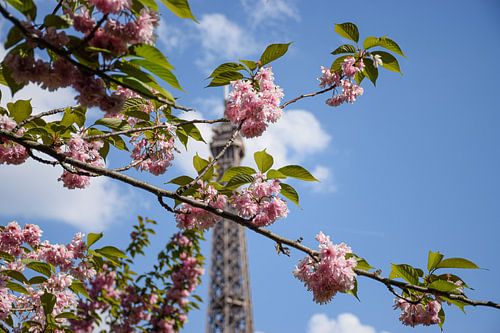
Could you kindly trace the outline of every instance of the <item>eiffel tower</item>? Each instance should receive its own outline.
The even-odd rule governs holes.
[[[227,220],[223,220],[215,225],[212,232],[212,247],[210,277],[208,317],[206,329],[206,333],[254,333],[251,305],[245,231],[242,226]],[[244,155],[244,147],[242,138],[238,136],[232,145],[227,150],[218,162],[220,176],[230,167],[239,165]],[[231,137],[235,128],[230,123],[222,123],[215,127],[213,140],[210,145],[212,155],[216,156],[223,148]]]

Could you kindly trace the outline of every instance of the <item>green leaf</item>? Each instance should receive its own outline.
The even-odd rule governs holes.
[[[349,53],[356,53],[357,51],[356,47],[350,44],[346,44],[339,46],[339,47],[330,53],[333,55]]]
[[[258,64],[257,63],[257,62],[249,60],[240,60],[241,63],[245,65],[252,71],[256,69]]]
[[[158,11],[158,6],[155,0],[136,0],[139,2],[144,6],[148,7],[154,11]]]
[[[117,248],[113,246],[105,246],[105,247],[98,249],[97,249],[94,251],[102,255],[107,258],[122,258],[126,259],[127,257],[125,253]]]
[[[15,257],[10,254],[6,252],[0,251],[0,259],[2,259],[6,261],[7,262],[11,262],[15,260]]]
[[[145,44],[141,44],[133,47],[132,54],[143,58],[150,62],[154,63],[170,70],[173,70],[174,68],[169,62],[162,52],[155,47],[151,45]]]
[[[188,184],[192,181],[195,180],[191,177],[183,175],[172,179],[167,183],[175,184],[181,186],[187,185]]]
[[[181,125],[177,128],[182,128],[187,136],[191,137],[192,138],[197,141],[204,142],[205,142],[200,131],[199,130],[196,126],[197,125],[189,123],[187,124]]]
[[[19,100],[14,103],[9,103],[8,102],[7,107],[10,113],[10,116],[18,123],[26,119],[31,115],[32,111],[31,100]]]
[[[218,73],[218,75],[212,79],[212,80],[207,87],[211,87],[228,85],[230,82],[235,81],[242,79],[243,79],[244,76],[240,73],[235,71],[228,71],[224,72]]]
[[[189,4],[187,0],[161,0],[162,3],[172,12],[179,17],[182,18],[192,19],[192,20],[196,21],[196,19],[192,13]]]
[[[197,154],[193,156],[193,165],[198,174],[199,174],[206,168],[209,163],[208,160],[206,160],[202,158]]]
[[[8,3],[27,17],[28,17],[32,20],[36,20],[36,7],[33,1],[34,0],[7,0]]]
[[[287,176],[277,170],[273,169],[271,169],[267,172],[266,177],[268,179],[286,179],[287,177]]]
[[[259,151],[254,153],[254,159],[257,165],[260,172],[264,173],[269,170],[272,166],[274,162],[273,157],[269,154],[267,153],[265,149],[261,151]]]
[[[442,253],[429,251],[428,256],[428,260],[427,267],[429,272],[433,270],[442,260],[443,259],[443,255],[441,254]]]
[[[24,294],[28,294],[28,292],[25,287],[22,286],[22,285],[12,282],[7,282],[6,285],[7,288],[15,292],[21,293]]]
[[[336,24],[334,29],[336,33],[343,37],[353,41],[357,43],[359,40],[359,33],[358,29],[356,25],[350,22],[344,22],[346,23]]]
[[[320,181],[314,177],[310,172],[301,166],[297,165],[289,165],[278,169],[279,172],[286,176],[306,181]]]
[[[51,277],[52,273],[52,268],[50,264],[43,262],[37,261],[33,261],[28,263],[27,262],[26,266],[31,269],[48,277]]]
[[[406,264],[392,264],[392,268],[391,272],[389,276],[390,279],[398,278],[402,278],[409,283],[414,285],[418,285],[419,280],[419,276],[423,276],[423,272],[422,271],[411,266]]]
[[[293,202],[298,206],[299,204],[299,196],[297,192],[293,187],[288,184],[284,183],[282,183],[280,184],[281,188],[280,193],[286,198]]]
[[[365,66],[364,71],[365,76],[368,77],[373,84],[375,87],[376,85],[376,81],[378,77],[378,68],[375,68],[375,67],[372,60],[368,58],[365,58],[364,61]]]
[[[31,278],[30,278],[28,282],[31,285],[41,284],[47,282],[47,278],[42,276],[35,276]]]
[[[105,126],[111,129],[118,130],[123,130],[130,129],[130,126],[127,121],[122,119],[116,118],[102,118],[97,120],[94,124],[95,125],[100,125]]]
[[[364,72],[360,71],[359,71],[355,73],[354,78],[357,84],[360,85],[362,81],[363,81],[365,77]]]
[[[3,275],[5,275],[10,277],[13,279],[23,283],[28,283],[28,281],[24,275],[20,272],[15,270],[0,270],[0,274]]]
[[[210,74],[209,78],[213,78],[224,72],[233,72],[237,71],[242,70],[245,68],[243,65],[237,63],[231,62],[227,63],[224,63],[220,65]]]
[[[89,247],[89,248],[94,244],[100,239],[103,237],[103,233],[102,232],[100,233],[89,233],[87,236],[87,247]]]
[[[450,292],[455,290],[461,286],[456,285],[453,283],[447,281],[441,280],[436,280],[431,283],[430,283],[428,287],[436,290],[446,292]]]
[[[230,189],[234,188],[238,188],[240,186],[245,184],[252,183],[255,179],[253,176],[245,174],[237,174],[228,181],[225,187]]]
[[[69,27],[70,26],[70,22],[62,17],[57,15],[52,14],[48,14],[44,19],[44,25],[47,27],[53,27],[57,29],[64,29]]]
[[[331,70],[336,72],[340,72],[342,67],[341,68],[343,61],[344,63],[344,59],[348,57],[350,55],[343,55],[345,56],[341,56],[334,60],[330,68]]]
[[[17,26],[13,26],[8,32],[6,40],[4,44],[5,49],[8,49],[15,45],[24,39],[24,35],[23,34]]]
[[[469,260],[464,258],[450,258],[442,260],[439,264],[437,264],[436,268],[452,268],[471,269],[479,269],[480,267],[476,265],[476,264]]]
[[[379,38],[371,36],[366,38],[363,44],[364,48],[367,49],[374,47],[379,46],[396,53],[402,56],[405,56],[403,52],[397,43],[393,40],[387,37],[381,37]]]
[[[47,316],[51,314],[56,303],[57,299],[55,295],[46,292],[46,293],[43,294],[40,299],[44,310],[45,315]]]
[[[128,148],[125,142],[119,135],[115,135],[108,138],[108,141],[115,147],[120,150],[128,151]]]
[[[78,107],[72,108],[74,107],[67,107],[65,110],[63,117],[60,122],[59,124],[66,127],[69,127],[75,123],[81,128],[84,124],[86,119],[85,116],[86,110],[82,108]]]
[[[250,167],[244,166],[239,166],[235,167],[232,167],[227,170],[226,170],[224,174],[220,180],[222,182],[226,182],[228,181],[236,175],[241,174],[252,175],[256,173],[256,172],[257,171]]]
[[[469,304],[458,300],[452,299],[442,295],[438,296],[444,301],[445,301],[454,305],[458,307],[461,311],[465,313],[465,311],[464,307],[469,305]]]
[[[287,52],[289,47],[292,43],[288,43],[284,44],[274,44],[268,45],[263,53],[260,58],[259,63],[260,67],[261,67],[281,57]]]
[[[443,309],[444,308],[441,308],[438,314],[438,316],[440,320],[439,324],[438,324],[441,330],[442,331],[443,331],[442,328],[444,324],[445,320],[446,316],[445,318],[445,313]]]
[[[54,318],[59,319],[76,319],[74,320],[80,319],[72,312],[63,312],[59,314]]]
[[[357,259],[357,264],[356,268],[359,269],[367,271],[369,271],[373,268],[366,260],[366,259],[359,257],[355,255],[356,261]]]
[[[180,85],[178,80],[174,74],[166,67],[164,67],[156,63],[146,60],[136,59],[129,62],[140,66],[149,71],[153,74],[157,76],[169,84],[173,87],[179,90],[184,91]]]
[[[16,82],[12,77],[12,73],[10,69],[6,66],[2,64],[2,74],[3,80],[9,88],[11,92],[12,98],[15,94],[15,93],[22,89],[27,84],[21,83],[21,84]]]
[[[87,298],[91,298],[90,297],[88,294],[85,286],[81,281],[77,280],[73,280],[73,281],[70,287],[69,287],[74,293],[82,295]]]
[[[373,51],[375,52],[370,52],[374,55],[380,55],[382,62],[383,62],[382,67],[395,72],[401,73],[401,72],[399,64],[397,60],[394,56],[389,53],[382,51]]]

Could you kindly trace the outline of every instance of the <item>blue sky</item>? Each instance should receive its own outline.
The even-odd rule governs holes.
[[[495,1],[408,1],[346,2],[315,1],[273,0],[208,1],[192,0],[192,8],[200,23],[181,21],[166,12],[159,33],[159,45],[169,57],[186,91],[178,94],[181,104],[196,106],[198,113],[190,116],[214,117],[221,110],[222,89],[204,88],[206,75],[219,63],[240,58],[256,59],[268,43],[294,41],[289,53],[273,65],[277,82],[285,91],[285,100],[316,89],[320,65],[329,66],[333,58],[329,53],[343,42],[333,31],[333,24],[351,20],[359,26],[362,37],[388,35],[399,43],[408,57],[400,61],[404,76],[383,70],[376,89],[365,83],[365,93],[355,104],[333,109],[324,104],[324,96],[292,105],[282,120],[263,137],[246,143],[250,152],[268,145],[270,153],[277,156],[277,164],[300,163],[316,173],[323,180],[319,185],[295,184],[301,193],[301,209],[292,207],[289,217],[270,228],[291,238],[304,237],[306,245],[317,246],[313,238],[320,229],[331,236],[335,242],[345,241],[359,254],[388,275],[391,263],[407,263],[424,267],[428,249],[438,250],[446,255],[467,257],[486,269],[460,273],[475,290],[469,293],[472,298],[500,300],[500,236],[500,175],[500,93],[496,83],[499,72],[495,57],[500,51],[497,41],[500,31],[500,4]],[[39,223],[45,230],[45,238],[65,243],[78,230],[106,232],[104,242],[124,246],[132,223],[138,213],[160,221],[149,257],[139,267],[150,267],[157,251],[175,229],[172,216],[158,208],[155,198],[107,180],[96,181],[88,191],[68,192],[55,180],[61,171],[31,163],[20,167],[1,167],[0,216],[4,224],[15,218],[22,223]],[[360,278],[360,301],[340,294],[328,305],[313,304],[311,296],[290,273],[302,255],[294,252],[291,258],[274,255],[274,243],[247,232],[255,329],[260,332],[327,333],[438,332],[438,327],[408,328],[400,324],[389,292],[379,284]],[[499,333],[500,317],[498,310],[468,308],[466,316],[456,309],[447,308],[446,332]],[[20,97],[32,97],[38,110],[72,103],[72,91],[60,91],[53,98],[30,86]],[[143,177],[159,184],[178,175],[192,172],[188,167],[191,154],[176,157],[179,164],[162,177]],[[193,333],[205,330],[205,305],[193,313],[184,332]],[[199,292],[206,300],[208,278],[205,274]],[[207,156],[207,148],[192,144],[191,149]],[[204,253],[209,254],[209,243],[204,244]],[[210,128],[202,128],[209,138]]]

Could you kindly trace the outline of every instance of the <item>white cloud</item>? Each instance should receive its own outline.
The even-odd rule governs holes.
[[[265,148],[274,158],[276,167],[290,164],[303,162],[306,157],[320,152],[327,148],[331,138],[329,134],[324,131],[318,119],[311,112],[303,110],[290,110],[284,112],[283,117],[275,124],[271,124],[261,137],[245,140],[246,154],[244,161],[247,164],[253,164],[253,153]]]
[[[2,179],[2,190],[0,194],[0,211],[2,215],[17,219],[23,218],[27,224],[35,219],[54,220],[72,225],[83,231],[101,231],[113,222],[118,220],[131,206],[133,201],[130,194],[119,189],[108,179],[99,177],[92,180],[91,185],[83,190],[70,190],[63,188],[62,183],[56,180],[62,172],[61,167],[54,167],[40,164],[29,159],[26,163],[18,166],[11,166],[1,165],[0,170],[0,179]]]
[[[374,327],[367,325],[363,325],[360,321],[358,317],[353,314],[349,313],[342,313],[337,316],[337,318],[330,319],[327,315],[323,314],[317,314],[313,315],[309,321],[308,328],[308,333],[375,333],[377,332]]]
[[[165,20],[161,20],[159,25],[157,31],[158,40],[162,43],[165,48],[167,52],[171,52],[175,50],[182,50],[187,44],[188,40],[191,36],[176,26],[166,24]]]
[[[203,52],[202,58],[195,62],[201,67],[211,66],[215,60],[220,62],[226,60],[237,60],[257,52],[257,44],[251,35],[244,31],[244,29],[234,22],[228,19],[225,15],[218,13],[208,14],[202,16],[196,28],[198,29],[198,36]]]
[[[248,13],[252,26],[259,26],[257,25],[272,23],[278,20],[282,21],[288,19],[300,20],[300,16],[297,8],[291,0],[242,0],[241,2],[246,12]]]
[[[308,183],[311,188],[316,192],[326,193],[330,193],[337,192],[337,187],[334,174],[333,174],[332,170],[325,166],[317,165],[311,173],[321,182],[316,182]]]

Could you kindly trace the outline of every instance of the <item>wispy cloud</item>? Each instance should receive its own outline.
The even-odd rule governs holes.
[[[325,314],[317,314],[313,315],[309,321],[308,328],[308,333],[377,333],[376,329],[371,326],[362,324],[358,317],[351,313],[342,313],[337,316],[337,318],[330,318]],[[389,333],[384,331],[383,331],[379,333]]]
[[[295,5],[293,0],[241,0],[241,3],[249,18],[252,27],[256,27],[260,25],[267,25],[275,23],[277,21],[283,21],[288,19],[292,19],[298,21],[300,20],[299,12]]]
[[[213,65],[214,61],[221,62],[227,60],[235,60],[246,57],[255,53],[258,49],[257,42],[239,25],[228,18],[225,15],[219,13],[207,14],[202,16],[196,28],[198,31],[198,37],[202,50],[202,57],[195,62],[202,68]]]

